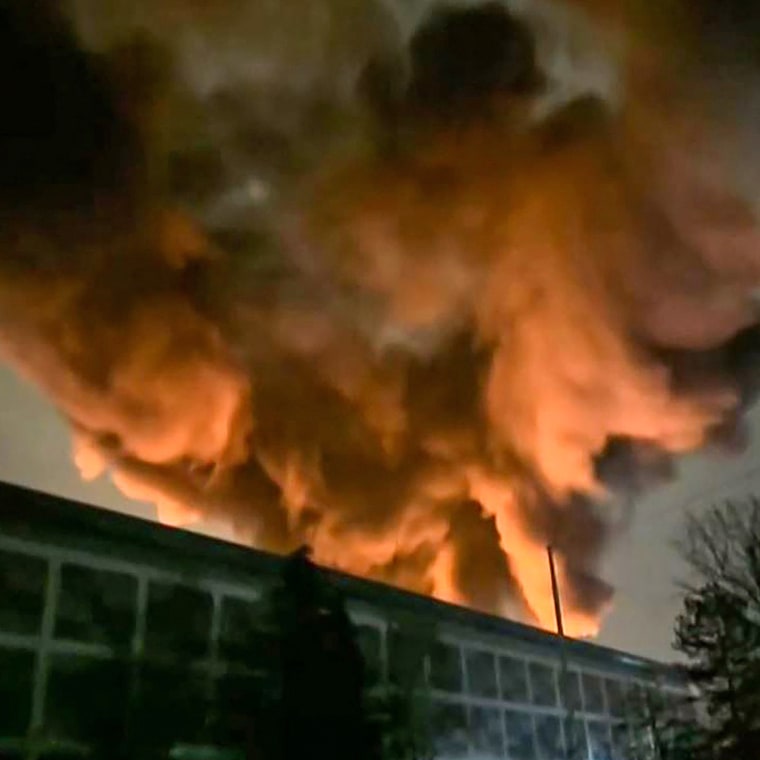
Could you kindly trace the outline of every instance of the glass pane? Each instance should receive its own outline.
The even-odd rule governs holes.
[[[556,706],[557,702],[557,695],[554,668],[537,662],[530,662],[529,665],[532,693],[532,699],[533,703],[543,706]]]
[[[33,652],[13,649],[0,649],[0,736],[7,737],[20,737],[26,734],[30,718],[35,662],[35,656]]]
[[[398,629],[390,629],[388,637],[389,659],[389,677],[395,683],[407,686],[420,683],[424,677],[424,662],[427,651],[427,642],[420,637],[414,636]]]
[[[611,743],[614,760],[627,760],[632,751],[632,745],[628,727],[626,723],[617,723],[611,725]]]
[[[209,705],[207,698],[207,680],[204,675],[173,667],[160,667],[149,665],[141,669],[140,687],[134,713],[133,732],[141,749],[140,753],[135,752],[135,757],[152,757],[151,752],[157,752],[159,757],[167,758],[169,747],[178,742],[194,742],[203,731]]]
[[[129,647],[134,633],[136,609],[137,578],[124,574],[65,564],[61,569],[60,588],[55,629],[55,636],[84,642],[110,645],[114,647]]]
[[[635,724],[629,721],[627,725],[628,727],[628,739],[631,750],[629,754],[632,756],[631,760],[639,760],[639,758],[647,758],[654,752],[650,742],[651,736],[648,725],[644,722],[640,720]]]
[[[602,681],[599,677],[589,674],[584,673],[582,677],[585,710],[588,712],[603,714],[605,711],[605,706]]]
[[[207,656],[212,610],[212,599],[209,593],[188,587],[170,584],[152,582],[149,587],[145,640],[145,651],[151,655],[160,655],[176,658],[201,658]]]
[[[626,713],[624,688],[622,682],[615,679],[607,679],[605,683],[608,703],[608,710],[610,715],[619,718],[624,718]]]
[[[381,651],[382,633],[378,627],[368,624],[361,624],[356,626],[356,630],[357,640],[364,659],[365,669],[368,678],[372,680],[376,680],[382,676],[382,655]]]
[[[47,573],[47,562],[42,559],[19,553],[0,551],[0,630],[13,633],[34,635],[39,633],[44,603],[45,588]]]
[[[631,725],[640,725],[645,718],[646,714],[646,702],[643,689],[637,683],[629,683],[625,691],[626,717]]]
[[[656,686],[648,685],[643,688],[645,707],[648,715],[651,714],[658,715],[663,712],[665,707],[662,695],[659,689]]]
[[[432,726],[433,742],[437,757],[446,758],[460,758],[466,756],[468,752],[468,734],[466,720],[465,709],[462,704],[434,701],[432,707]]]
[[[120,662],[74,655],[58,655],[52,658],[49,665],[45,712],[45,728],[55,739],[77,741],[98,747],[108,745],[117,747],[122,739],[125,726],[129,692],[127,668]]]
[[[682,695],[672,691],[662,692],[662,701],[665,715],[672,721],[678,716],[681,704],[684,699]]]
[[[570,670],[563,675],[558,673],[558,679],[561,681],[560,686],[563,696],[563,700],[561,706],[568,710],[576,713],[582,712],[583,708],[581,693],[580,676],[578,672]]]
[[[530,714],[517,711],[507,710],[505,714],[505,722],[508,756],[512,760],[536,760],[537,757],[533,729],[533,722]]]
[[[562,742],[562,737],[560,719],[554,716],[542,715],[535,716],[536,737],[539,760],[564,760],[564,750]]]
[[[476,697],[497,698],[496,667],[495,658],[493,654],[481,651],[465,650],[465,657],[468,680],[468,692]]]
[[[612,746],[609,728],[609,724],[603,722],[593,721],[588,721],[588,732],[591,751],[591,760],[614,760],[614,756],[612,750]]]
[[[435,642],[430,653],[430,683],[433,688],[458,693],[463,690],[463,682],[460,653],[459,647],[441,642]]]
[[[469,712],[470,722],[470,741],[478,757],[503,758],[503,737],[501,715],[499,710],[495,708],[471,707]]]
[[[253,669],[265,668],[272,662],[273,652],[272,639],[265,629],[264,611],[260,602],[247,600],[235,597],[223,597],[221,604],[221,614],[219,640],[219,656],[224,660],[244,665]]]
[[[222,743],[232,745],[244,743],[251,727],[263,720],[271,720],[271,717],[266,717],[266,706],[276,704],[277,694],[274,680],[269,681],[260,677],[227,674],[217,679],[215,684],[217,724],[215,734]]]
[[[528,703],[528,688],[526,664],[524,660],[509,656],[500,656],[499,659],[501,695],[504,700],[519,703]]]
[[[568,760],[588,760],[588,747],[587,743],[585,725],[581,718],[571,718],[564,721],[566,742],[568,746]]]

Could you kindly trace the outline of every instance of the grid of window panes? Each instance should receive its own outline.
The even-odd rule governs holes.
[[[630,716],[631,694],[639,686],[619,677],[579,669],[571,665],[563,679],[557,658],[547,659],[479,646],[469,642],[444,639],[435,642],[428,650],[427,683],[432,691],[432,731],[437,758],[462,758],[526,760],[627,760],[635,737],[626,719]],[[405,669],[402,663],[394,667],[392,647],[389,671]]]
[[[230,700],[238,699],[261,678],[261,667],[272,655],[255,590],[212,582],[197,584],[145,567],[0,537],[0,757],[30,760],[67,757],[107,758],[130,720],[131,736],[150,735],[151,741],[166,745],[196,741],[207,725],[211,697],[226,703],[231,722],[237,714]]]
[[[97,753],[100,746],[113,747],[129,714],[130,730],[163,731],[167,743],[197,741],[206,727],[212,696],[235,732],[235,716],[243,716],[271,658],[272,643],[254,590],[213,581],[190,582],[153,568],[0,537],[0,721],[0,757],[34,760],[61,756],[62,747],[74,757],[108,758],[109,749]],[[571,667],[562,680],[556,659],[526,656],[465,641],[413,639],[375,618],[358,622],[358,638],[371,676],[425,681],[432,697],[431,728],[439,759],[562,760],[567,756],[579,760],[624,760],[631,738],[624,719],[630,705],[645,698],[640,686],[601,674]],[[135,663],[140,660],[139,677],[135,677]]]

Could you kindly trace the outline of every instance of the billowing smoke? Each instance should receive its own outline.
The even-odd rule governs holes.
[[[508,611],[553,625],[545,545],[556,546],[570,633],[592,634],[612,592],[593,574],[610,525],[604,503],[614,489],[638,490],[669,474],[674,454],[737,440],[740,416],[754,389],[760,248],[753,192],[753,37],[726,16],[717,37],[704,2],[654,15],[635,7],[531,2],[438,7],[387,0],[223,0],[70,0],[62,5],[33,0],[0,3],[5,110],[0,148],[0,352],[18,371],[43,388],[71,423],[77,462],[85,478],[108,472],[125,494],[154,502],[163,521],[178,523],[209,515],[229,520],[243,540],[280,552],[308,542],[322,563],[488,610]]]

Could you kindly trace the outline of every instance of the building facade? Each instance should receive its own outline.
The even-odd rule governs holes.
[[[108,742],[123,734],[125,720],[159,733],[170,757],[181,747],[202,743],[210,704],[223,705],[257,689],[256,657],[267,658],[267,633],[262,626],[262,596],[282,565],[282,558],[8,485],[0,485],[0,757],[30,760],[57,757],[108,757]],[[628,720],[631,704],[655,692],[666,700],[678,698],[686,688],[677,671],[652,661],[578,641],[565,641],[563,671],[558,637],[530,627],[352,577],[325,571],[325,576],[343,592],[364,656],[379,683],[391,681],[410,656],[418,657],[435,755],[441,759],[480,758],[484,760],[563,760],[570,755],[583,760],[626,760],[632,744],[649,741],[647,734]],[[224,707],[215,720],[225,722]],[[422,637],[427,644],[414,654]]]

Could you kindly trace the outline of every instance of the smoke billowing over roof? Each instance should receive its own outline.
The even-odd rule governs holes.
[[[227,518],[245,541],[280,552],[309,542],[319,562],[492,611],[512,610],[550,627],[553,613],[544,553],[547,541],[557,548],[570,632],[592,633],[612,594],[594,572],[610,528],[609,494],[637,490],[670,475],[673,456],[708,445],[732,445],[755,384],[758,316],[754,296],[760,274],[753,149],[757,62],[750,20],[734,23],[729,2],[716,22],[708,2],[650,15],[635,7],[529,2],[435,6],[418,1],[402,12],[389,0],[280,1],[70,0],[62,5],[38,1],[0,4],[6,115],[0,140],[0,354],[44,390],[71,423],[76,460],[85,478],[108,472],[125,494],[155,502],[164,521],[183,522],[204,514]]]

